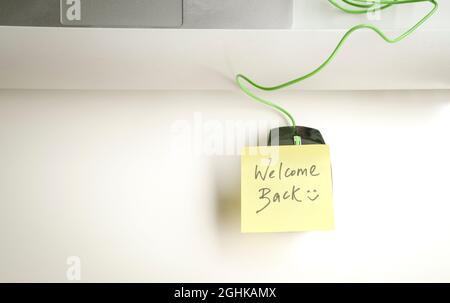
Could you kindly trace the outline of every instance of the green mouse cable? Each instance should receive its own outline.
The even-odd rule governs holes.
[[[435,13],[438,8],[437,0],[340,0],[343,3],[347,4],[349,8],[345,7],[338,2],[339,0],[327,0],[334,6],[344,12],[352,14],[363,14],[383,10],[395,5],[425,2],[430,2],[433,6],[429,12],[413,26],[397,37],[395,38],[389,38],[377,27],[371,24],[359,24],[349,29],[343,36],[329,57],[320,65],[312,71],[302,76],[287,82],[273,86],[265,86],[258,84],[243,74],[236,75],[236,82],[242,91],[255,101],[265,104],[284,114],[290,121],[294,130],[294,145],[301,145],[301,138],[296,132],[296,122],[292,115],[284,108],[268,100],[262,98],[251,92],[249,88],[244,85],[242,81],[243,80],[255,88],[266,91],[273,91],[285,88],[307,79],[318,73],[333,60],[350,35],[354,32],[361,29],[369,29],[375,32],[384,40],[389,43],[395,43],[402,40],[411,34],[431,17]]]

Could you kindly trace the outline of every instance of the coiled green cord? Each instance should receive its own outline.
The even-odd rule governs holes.
[[[438,8],[438,4],[436,0],[340,0],[353,8],[347,8],[338,3],[339,0],[327,0],[334,6],[347,13],[354,14],[360,14],[373,12],[385,9],[395,5],[423,2],[430,2],[433,6],[430,12],[425,15],[422,19],[409,29],[402,34],[395,38],[389,38],[378,28],[371,24],[360,24],[353,27],[346,32],[337,45],[329,57],[318,67],[309,73],[287,82],[273,86],[264,86],[258,84],[243,74],[236,75],[236,82],[242,91],[255,101],[260,102],[277,110],[287,116],[291,123],[295,132],[296,126],[296,122],[292,115],[284,108],[268,100],[262,98],[254,94],[243,84],[242,80],[256,88],[266,91],[273,91],[288,87],[311,77],[319,72],[333,60],[345,42],[352,33],[360,29],[369,29],[374,31],[384,40],[389,43],[395,43],[401,41],[412,33],[431,17],[435,13]],[[301,142],[299,136],[294,136],[294,144],[299,145]]]

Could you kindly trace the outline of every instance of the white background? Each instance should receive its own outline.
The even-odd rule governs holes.
[[[238,91],[126,92],[28,91],[4,91],[0,93],[0,197],[1,281],[66,281],[66,257],[75,255],[82,259],[82,281],[216,282],[229,281],[450,281],[450,196],[448,191],[450,166],[448,132],[450,128],[450,91],[360,92],[284,92],[275,97],[293,112],[300,124],[319,128],[330,146],[333,166],[336,231],[277,234],[241,234],[239,225],[240,161],[238,156],[214,156],[188,152],[185,143],[172,126],[184,123],[194,131],[196,121],[223,123],[237,121],[271,121],[276,125],[284,124],[284,120],[263,106],[250,101]],[[224,133],[207,128],[199,133],[204,143]],[[259,135],[265,140],[266,132]]]
[[[365,17],[346,16],[330,17],[339,12],[320,6],[326,17],[319,23],[312,12],[297,20],[292,31],[239,31],[64,29],[0,28],[0,262],[0,281],[66,281],[67,257],[77,256],[81,258],[82,281],[203,282],[313,282],[317,281],[450,282],[450,198],[449,191],[450,69],[448,19],[442,13],[414,36],[394,46],[388,45],[369,32],[355,34],[334,63],[322,73],[292,89],[267,96],[292,111],[299,124],[319,128],[330,147],[333,167],[336,231],[275,234],[240,234],[240,160],[238,155],[213,155],[188,149],[228,136],[219,126],[259,122],[276,126],[285,125],[284,119],[268,108],[252,102],[237,90],[232,80],[236,72],[244,72],[263,83],[278,83],[309,71],[328,55],[346,28]],[[265,143],[267,128],[250,131],[246,137]],[[389,23],[389,29],[401,29],[402,22]],[[188,130],[183,137],[176,127],[184,124]],[[406,13],[405,21],[419,12],[415,9]],[[442,11],[448,12],[448,1],[441,1]]]

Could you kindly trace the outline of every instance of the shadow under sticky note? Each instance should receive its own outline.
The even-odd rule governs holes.
[[[318,230],[329,230],[334,229],[334,219],[332,197],[332,179],[329,147],[323,144],[271,146],[247,147],[242,150],[241,175],[241,232],[288,232]]]

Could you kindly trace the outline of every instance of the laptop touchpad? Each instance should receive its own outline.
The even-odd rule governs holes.
[[[183,0],[60,0],[61,14],[61,24],[70,26],[115,27],[181,27],[183,19]]]

